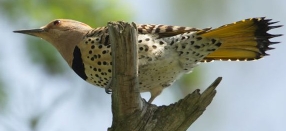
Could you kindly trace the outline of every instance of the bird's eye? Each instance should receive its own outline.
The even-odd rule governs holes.
[[[52,23],[55,25],[59,25],[61,21],[60,20],[56,20]]]

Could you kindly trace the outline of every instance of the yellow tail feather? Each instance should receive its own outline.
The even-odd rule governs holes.
[[[265,51],[272,49],[269,45],[278,43],[280,42],[270,42],[269,39],[275,37],[282,35],[276,35],[268,34],[267,31],[271,29],[281,27],[281,25],[277,26],[269,26],[278,22],[269,22],[272,20],[262,17],[260,18],[253,18],[247,19],[230,24],[225,25],[218,28],[201,33],[202,36],[210,38],[218,38],[222,44],[218,49],[203,59],[203,61],[222,60],[253,60],[258,59],[266,55]]]

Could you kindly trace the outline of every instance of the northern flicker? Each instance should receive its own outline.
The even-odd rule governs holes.
[[[280,27],[282,25],[271,25],[277,23],[263,17],[258,18],[252,18],[225,25],[215,29],[208,28],[200,29],[188,27],[161,25],[143,24],[138,24],[138,43],[139,67],[139,88],[140,92],[151,92],[150,104],[160,93],[163,89],[169,86],[182,75],[191,72],[193,68],[201,62],[209,62],[214,60],[239,61],[249,61],[259,59],[267,55],[266,51],[272,49],[269,45],[280,43],[268,41],[271,38],[280,36],[282,35],[274,35],[267,33],[268,30]],[[112,54],[108,31],[107,27],[92,28],[88,25],[74,20],[64,19],[57,19],[38,29],[24,30],[18,30],[13,32],[32,35],[43,39],[51,43],[59,52],[73,70],[78,75],[84,80],[92,84],[106,89],[112,77]]]

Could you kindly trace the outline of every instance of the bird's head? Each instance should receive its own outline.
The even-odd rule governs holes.
[[[82,39],[87,33],[88,31],[92,29],[91,27],[86,24],[74,20],[66,19],[58,19],[52,21],[46,25],[37,29],[19,30],[14,31],[15,33],[19,33],[26,34],[34,36],[39,37],[49,42],[57,48],[57,49],[65,59],[69,62],[69,58],[65,58],[72,53],[74,48]]]

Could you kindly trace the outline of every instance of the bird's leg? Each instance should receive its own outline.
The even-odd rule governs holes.
[[[108,94],[111,94],[112,92],[112,87],[111,86],[112,82],[112,78],[111,77],[108,83],[105,88],[105,92]]]
[[[148,99],[148,103],[150,103],[151,104],[154,99],[159,95],[160,95],[163,89],[163,87],[156,87],[158,88],[154,88],[151,90],[150,91],[151,96],[149,100]]]

